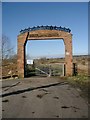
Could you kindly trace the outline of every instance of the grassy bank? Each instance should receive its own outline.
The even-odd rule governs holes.
[[[86,97],[90,99],[88,95],[89,95],[89,93],[90,89],[89,91],[90,87],[89,89],[90,83],[90,79],[89,81],[90,78],[90,77],[89,77],[86,75],[78,75],[76,76],[68,77],[67,80],[73,87],[80,88],[82,92],[81,95],[81,96]]]

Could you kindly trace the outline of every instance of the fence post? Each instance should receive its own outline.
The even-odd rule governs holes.
[[[49,65],[49,77],[51,77],[51,65]]]
[[[64,63],[64,77],[66,74],[66,67]]]
[[[77,64],[75,63],[73,63],[73,75],[76,76],[77,74]]]

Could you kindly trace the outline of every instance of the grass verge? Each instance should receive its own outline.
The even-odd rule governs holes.
[[[75,76],[72,76],[67,78],[67,80],[69,83],[70,84],[74,87],[79,88],[80,88],[81,92],[81,96],[84,97],[86,97],[89,101],[90,99],[89,93],[90,91],[90,86],[89,88],[90,84],[90,79],[89,81],[90,78],[90,77],[89,77],[86,75],[79,75]]]

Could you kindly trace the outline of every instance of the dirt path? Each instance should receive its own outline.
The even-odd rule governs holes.
[[[3,94],[7,96],[3,96],[2,107],[3,118],[87,118],[88,116],[88,106],[85,100],[81,97],[80,96],[79,92],[74,88],[72,87],[66,82],[57,78],[27,78],[29,79],[21,80],[10,80],[5,82],[4,80],[3,85]],[[14,93],[18,91],[19,91],[18,94],[16,94]],[[12,87],[9,86],[12,85],[14,84],[14,86]],[[12,93],[13,94],[8,94],[8,93]],[[18,84],[15,85],[15,82],[16,83]],[[9,89],[6,88],[10,87]],[[33,88],[35,89],[30,89]],[[7,89],[6,91],[4,90]],[[19,81],[19,85],[18,83]]]

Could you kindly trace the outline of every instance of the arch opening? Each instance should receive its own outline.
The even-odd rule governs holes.
[[[25,77],[36,76],[63,76],[64,74],[64,67],[63,69],[65,62],[65,46],[63,40],[64,39],[56,40],[52,39],[54,40],[27,40],[27,42],[25,48],[26,53],[25,56]]]

